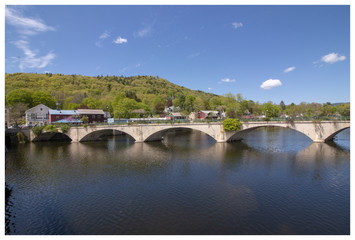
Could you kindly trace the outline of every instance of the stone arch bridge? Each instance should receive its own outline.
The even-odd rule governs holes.
[[[307,121],[285,122],[271,121],[267,122],[259,121],[257,122],[244,122],[239,131],[224,131],[222,123],[186,123],[164,124],[148,124],[126,125],[108,125],[81,127],[71,127],[67,133],[64,133],[74,142],[81,142],[97,140],[101,136],[105,134],[109,134],[117,131],[125,133],[129,135],[137,142],[145,142],[162,140],[162,137],[170,130],[183,128],[197,130],[205,133],[213,138],[218,142],[224,142],[242,140],[245,134],[257,128],[264,127],[280,127],[292,129],[300,132],[306,135],[314,142],[325,142],[333,139],[336,134],[345,129],[350,127],[350,121],[325,121],[317,122]],[[50,140],[50,135],[43,134],[37,137],[30,131],[30,139],[33,141],[41,141]]]

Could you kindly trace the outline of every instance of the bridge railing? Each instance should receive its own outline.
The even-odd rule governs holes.
[[[138,120],[132,121],[129,120],[125,121],[121,121],[113,123],[102,122],[98,123],[90,123],[86,125],[74,124],[53,124],[59,128],[63,125],[67,125],[71,127],[84,126],[90,127],[92,126],[123,125],[127,125],[150,124],[173,124],[186,123],[184,124],[191,123],[222,123],[224,120],[216,119],[201,119],[195,120],[180,119],[176,120],[142,120],[136,121]],[[333,117],[327,117],[309,118],[305,117],[289,118],[288,119],[284,118],[267,118],[269,119],[262,118],[258,118],[246,119],[240,118],[239,120],[242,122],[259,122],[272,121],[282,122],[305,121],[350,121],[350,117],[337,117],[331,116]],[[21,129],[30,129],[33,127],[25,127]]]

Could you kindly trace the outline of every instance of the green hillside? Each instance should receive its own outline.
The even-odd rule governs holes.
[[[312,119],[316,117],[350,116],[350,103],[341,104],[334,106],[329,103],[307,103],[303,102],[297,105],[293,103],[286,105],[282,100],[279,104],[270,102],[260,103],[244,99],[241,94],[235,94],[230,93],[220,96],[205,92],[192,90],[172,83],[162,78],[151,76],[134,76],[130,77],[116,76],[101,76],[93,77],[77,75],[50,74],[20,73],[5,74],[6,107],[11,110],[11,119],[23,119],[25,110],[41,103],[54,109],[59,102],[60,109],[76,109],[86,107],[108,111],[116,118],[144,117],[153,115],[158,116],[164,113],[164,108],[173,105],[179,107],[180,111],[187,115],[191,112],[203,110],[214,110],[226,112],[227,117],[234,118],[244,115],[267,115],[267,117],[278,117],[285,114],[295,118],[300,116]]]
[[[210,109],[209,102],[211,98],[216,97],[223,99],[224,97],[200,91],[196,91],[176,85],[162,78],[150,76],[135,76],[131,77],[107,76],[101,76],[93,77],[77,75],[49,74],[21,73],[16,73],[12,74],[5,74],[5,82],[6,104],[9,105],[19,102],[26,104],[30,108],[40,103],[44,103],[50,107],[55,108],[55,103],[59,101],[61,109],[73,109],[77,108],[81,105],[85,105],[91,108],[99,108],[105,110],[108,108],[111,113],[114,113],[115,107],[119,101],[119,99],[134,100],[133,108],[140,107],[153,114],[159,114],[167,106],[171,106],[172,96],[175,98],[175,102],[185,110],[184,105],[186,101],[186,110],[195,110]]]

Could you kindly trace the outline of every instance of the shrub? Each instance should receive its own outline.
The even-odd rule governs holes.
[[[61,125],[61,129],[62,133],[67,133],[70,128],[70,126],[66,124],[62,124],[64,125]]]
[[[44,130],[48,132],[54,133],[58,132],[58,130],[56,126],[54,125],[49,125],[45,126],[43,130]]]
[[[26,141],[26,137],[22,132],[18,132],[17,134],[17,138],[19,143],[25,143]]]
[[[242,124],[242,122],[238,120],[240,119],[234,119],[228,118],[223,121],[223,126],[225,131],[236,131],[240,130],[240,127]]]
[[[35,136],[39,136],[42,132],[42,131],[44,128],[44,126],[37,126],[35,127],[34,128],[33,126],[32,131],[35,135]]]
[[[83,116],[80,120],[81,121],[84,123],[88,123],[89,120],[87,116]]]

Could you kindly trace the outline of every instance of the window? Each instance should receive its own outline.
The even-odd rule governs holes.
[[[95,115],[92,115],[92,118],[95,119]]]
[[[96,116],[100,119],[101,117],[101,115]]]
[[[59,116],[56,116],[56,120],[60,119],[59,118]]]

